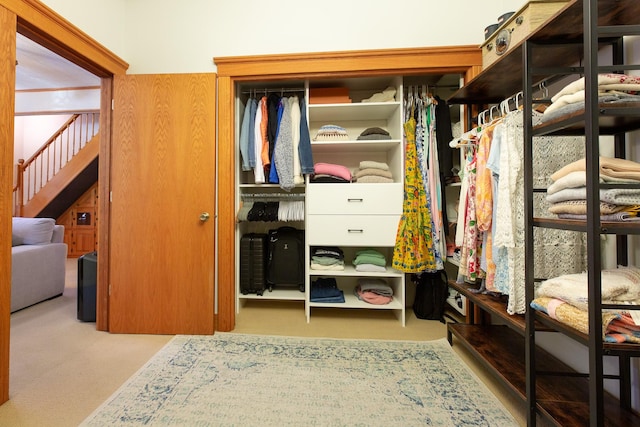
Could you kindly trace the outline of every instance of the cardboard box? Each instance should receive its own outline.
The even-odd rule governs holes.
[[[483,70],[505,54],[510,51],[511,47],[516,45],[537,29],[543,23],[567,4],[567,0],[530,0],[527,4],[514,14],[506,21],[481,45],[482,51]]]
[[[322,104],[345,103],[351,103],[352,101],[349,95],[349,89],[344,87],[334,87],[330,88],[309,88],[309,104]]]

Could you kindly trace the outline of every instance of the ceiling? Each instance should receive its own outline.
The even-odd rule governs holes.
[[[16,71],[16,85],[15,90],[32,90],[95,87],[100,85],[100,78],[36,43],[20,34],[17,34],[16,51],[17,64]]]

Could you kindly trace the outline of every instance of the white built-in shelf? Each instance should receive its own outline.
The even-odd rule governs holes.
[[[309,116],[312,121],[317,122],[327,122],[327,124],[334,121],[338,118],[342,121],[376,121],[385,120],[392,116],[401,106],[400,102],[392,101],[394,102],[368,103],[350,103],[328,104],[309,104]]]
[[[312,141],[311,143],[312,149],[314,153],[321,153],[332,152],[336,150],[348,151],[377,152],[385,152],[396,148],[402,141],[395,139],[393,140],[364,140],[330,141]]]
[[[401,277],[405,274],[392,268],[387,268],[387,272],[367,272],[357,271],[354,266],[350,265],[345,265],[345,270],[319,270],[309,269],[308,271],[310,276],[332,276],[339,277],[337,276],[352,277],[377,277],[384,278],[397,277]]]
[[[301,301],[305,301],[305,293],[300,291],[298,288],[293,288],[289,289],[274,289],[270,292],[267,288],[262,295],[252,294],[248,294],[244,295],[241,293],[238,295],[239,299],[271,300],[280,300]]]

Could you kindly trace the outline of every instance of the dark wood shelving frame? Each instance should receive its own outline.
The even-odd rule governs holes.
[[[631,408],[630,396],[631,378],[631,358],[640,356],[640,345],[627,343],[611,344],[568,327],[542,313],[529,309],[526,315],[508,315],[503,299],[473,292],[476,287],[465,283],[450,282],[450,286],[467,298],[468,308],[467,324],[448,324],[448,339],[453,343],[453,337],[465,347],[510,389],[528,404],[527,423],[535,426],[537,412],[556,425],[598,425],[617,426],[640,425],[640,415]],[[615,65],[597,67],[597,52],[602,45],[612,45],[614,57],[622,52],[622,35],[640,35],[640,26],[636,24],[640,11],[640,0],[568,0],[565,6],[529,35],[450,97],[448,102],[482,107],[500,102],[523,91],[525,114],[532,113],[533,93],[543,83],[559,81],[561,75],[601,72],[613,72],[640,68],[636,65],[629,66]],[[587,135],[587,142],[598,140],[600,135],[615,135],[617,156],[624,158],[624,133],[640,128],[640,103],[610,104],[597,102],[592,106],[585,103],[584,110],[545,123],[534,128],[531,122],[525,121],[525,142],[539,135]],[[533,218],[533,205],[526,203],[527,253],[531,256],[533,249],[532,227],[553,228],[587,233],[588,247],[593,248],[603,233],[617,235],[619,261],[626,264],[626,255],[619,254],[627,248],[625,234],[640,234],[640,223],[600,222],[593,213],[584,221],[541,218]],[[585,345],[589,351],[589,374],[576,372],[535,345],[536,331],[552,331],[561,333]],[[590,278],[597,271],[596,286],[600,285],[600,250],[589,249]],[[615,375],[602,372],[602,359],[605,355],[618,357],[619,373]],[[613,397],[602,386],[603,378],[620,380],[620,399]],[[527,302],[532,300],[534,279],[531,260],[526,274]],[[595,316],[590,315],[591,329],[601,332],[601,325],[596,325]],[[490,325],[485,321],[488,316],[502,325]],[[595,309],[597,314],[605,306],[598,300]],[[594,89],[586,99],[598,99]],[[598,153],[589,146],[588,157]],[[534,191],[530,180],[525,191]],[[592,200],[589,212],[595,212]],[[597,190],[587,194],[597,196]],[[488,314],[478,316],[478,311]]]

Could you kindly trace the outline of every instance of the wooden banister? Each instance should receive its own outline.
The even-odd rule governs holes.
[[[17,180],[13,195],[14,207],[14,215],[22,216],[24,206],[92,139],[99,131],[99,112],[94,112],[74,114],[27,160],[19,159],[17,167]]]

